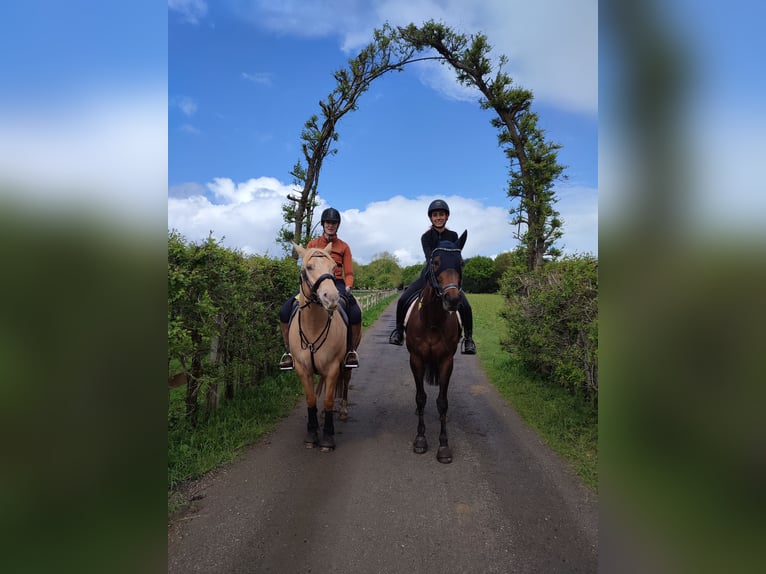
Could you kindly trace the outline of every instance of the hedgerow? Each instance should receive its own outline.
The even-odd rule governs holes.
[[[222,399],[233,398],[238,389],[257,384],[265,376],[275,371],[283,346],[277,320],[279,308],[298,286],[299,271],[293,259],[276,260],[261,256],[245,256],[241,252],[225,248],[211,237],[198,244],[189,242],[175,230],[168,234],[168,376],[183,373],[188,377],[185,412],[177,415],[186,417],[192,424],[196,423],[200,397],[204,397],[205,413],[209,414],[215,410]]]
[[[598,398],[598,261],[591,255],[567,257],[559,261],[549,262],[535,272],[519,272],[518,268],[506,272],[501,279],[501,292],[507,303],[502,315],[508,326],[507,337],[502,342],[504,347],[519,358],[528,369],[538,373],[580,395],[595,406]]]

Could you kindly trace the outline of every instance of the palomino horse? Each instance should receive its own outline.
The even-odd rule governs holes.
[[[430,385],[439,385],[439,393],[436,401],[441,423],[437,460],[442,463],[452,463],[452,454],[448,444],[446,425],[448,406],[447,392],[453,368],[453,357],[458,347],[460,335],[460,327],[457,311],[460,301],[463,262],[461,251],[467,238],[467,231],[463,231],[457,244],[444,240],[433,250],[427,265],[426,284],[410,315],[406,328],[406,343],[410,356],[410,365],[416,386],[416,401],[418,420],[417,434],[413,446],[414,453],[422,454],[428,450],[423,414],[427,398],[424,386],[424,380]]]
[[[337,310],[340,298],[334,279],[335,262],[331,256],[332,243],[324,249],[314,248],[306,249],[294,244],[296,250],[302,259],[299,307],[290,324],[289,333],[289,346],[293,358],[295,370],[303,385],[308,409],[307,433],[303,443],[310,448],[318,444],[323,451],[333,450],[335,446],[334,437],[333,408],[337,385],[345,369],[344,362],[346,351],[346,326],[340,314]],[[324,423],[322,437],[318,437],[317,397],[324,388]],[[315,385],[314,374],[320,375],[320,381]],[[348,377],[344,377],[347,387]]]

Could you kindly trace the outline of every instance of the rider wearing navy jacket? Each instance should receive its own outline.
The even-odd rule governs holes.
[[[447,229],[446,225],[450,212],[448,204],[440,199],[436,199],[429,205],[428,214],[432,224],[421,237],[421,243],[425,257],[426,265],[418,278],[410,284],[406,290],[400,297],[397,303],[396,320],[396,326],[389,339],[389,343],[396,345],[403,345],[404,339],[404,320],[409,303],[418,295],[425,285],[427,265],[433,251],[439,245],[440,241],[449,241],[457,244],[458,234],[454,231]],[[463,354],[476,354],[476,347],[472,337],[473,325],[472,310],[464,293],[460,291],[461,300],[459,311],[464,333]]]

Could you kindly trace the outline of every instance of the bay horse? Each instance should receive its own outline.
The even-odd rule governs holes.
[[[433,250],[426,267],[426,283],[414,305],[406,326],[406,345],[409,352],[410,366],[416,385],[416,403],[418,419],[417,433],[413,445],[414,453],[423,454],[428,450],[423,413],[427,398],[423,382],[440,387],[436,401],[441,424],[437,460],[442,463],[452,463],[452,454],[448,442],[446,425],[448,406],[448,389],[453,367],[453,358],[458,346],[460,335],[460,326],[457,312],[461,299],[463,259],[461,252],[467,238],[467,229],[459,238],[457,243],[443,241]]]
[[[333,411],[337,383],[345,381],[345,393],[347,393],[348,379],[344,365],[347,327],[338,309],[340,295],[336,286],[334,271],[336,264],[331,255],[332,243],[323,248],[306,248],[293,244],[302,261],[299,300],[299,307],[289,325],[289,345],[294,364],[294,368],[304,387],[308,412],[307,432],[303,443],[309,449],[318,445],[322,451],[330,451],[335,449]],[[319,422],[317,414],[317,397],[324,389],[324,422],[321,440],[318,435]],[[315,374],[319,375],[320,379],[315,385]]]

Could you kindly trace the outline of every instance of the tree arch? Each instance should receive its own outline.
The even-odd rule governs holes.
[[[508,59],[502,54],[495,75],[489,56],[491,47],[482,33],[469,36],[455,32],[445,25],[431,20],[418,27],[414,25],[394,28],[387,23],[374,31],[373,41],[348,63],[348,67],[333,73],[338,85],[320,105],[322,116],[312,115],[301,132],[303,160],[298,161],[291,172],[294,185],[302,188],[300,195],[288,195],[289,202],[282,206],[286,226],[279,232],[278,241],[288,248],[291,241],[305,245],[310,236],[321,168],[326,157],[338,153],[332,146],[339,136],[336,130],[337,123],[345,114],[358,108],[358,101],[373,80],[391,71],[402,71],[405,65],[418,61],[435,60],[452,66],[460,84],[477,88],[481,93],[479,103],[483,109],[493,109],[497,115],[490,123],[498,130],[498,141],[509,161],[508,196],[513,204],[509,212],[512,216],[511,224],[517,226],[513,236],[519,240],[530,271],[542,265],[544,255],[556,256],[560,254],[554,244],[563,234],[562,221],[553,207],[557,200],[551,187],[558,179],[567,177],[563,174],[565,167],[558,163],[556,154],[561,145],[546,141],[544,131],[537,127],[537,114],[531,111],[533,92],[513,85],[512,79],[502,70]],[[423,51],[431,49],[433,55],[419,56]]]

